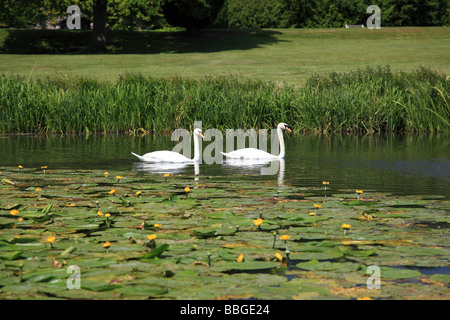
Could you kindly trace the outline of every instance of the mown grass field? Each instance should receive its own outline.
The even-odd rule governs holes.
[[[85,77],[104,80],[116,80],[125,73],[139,73],[147,77],[168,77],[177,76],[195,78],[213,75],[232,75],[260,80],[280,81],[295,85],[301,84],[314,73],[327,74],[331,72],[347,72],[363,68],[389,65],[393,71],[401,70],[408,71],[423,66],[446,74],[450,74],[450,29],[445,27],[423,27],[383,28],[379,30],[359,29],[279,29],[254,31],[206,30],[193,37],[186,36],[181,32],[150,31],[146,32],[126,32],[112,31],[108,33],[109,44],[106,54],[92,54],[82,47],[89,44],[91,33],[87,31],[27,30],[0,30],[0,74],[16,74],[32,78],[45,77]]]

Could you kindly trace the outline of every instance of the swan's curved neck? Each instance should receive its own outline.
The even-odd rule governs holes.
[[[278,156],[278,158],[282,159],[285,158],[285,150],[283,134],[282,130],[279,126],[277,129],[278,141],[279,139],[280,152]]]
[[[192,161],[196,162],[200,160],[200,142],[199,144],[200,137],[194,134],[193,136],[194,140],[194,159],[193,157]]]

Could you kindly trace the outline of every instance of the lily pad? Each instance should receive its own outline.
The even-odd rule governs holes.
[[[329,261],[320,262],[317,260],[311,260],[311,261],[299,263],[295,266],[301,269],[315,271],[326,271],[347,272],[356,271],[361,268],[360,264],[347,262],[343,263],[339,262],[327,262]]]
[[[402,268],[386,267],[380,267],[380,277],[383,279],[399,279],[416,278],[422,275],[419,271]]]
[[[114,292],[118,293],[126,297],[143,297],[147,298],[159,296],[166,294],[169,291],[168,288],[158,287],[160,286],[143,285],[138,284],[134,285],[127,285],[126,287],[122,287],[118,289],[115,289]]]
[[[14,260],[20,257],[23,253],[23,251],[13,251],[9,252],[0,254],[0,260]]]
[[[266,261],[251,261],[247,262],[228,262],[225,266],[226,271],[229,272],[243,272],[258,271],[272,269],[280,266],[280,263],[276,262]]]

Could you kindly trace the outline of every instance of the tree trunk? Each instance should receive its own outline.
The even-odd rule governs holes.
[[[93,7],[93,38],[92,45],[94,49],[105,49],[107,43],[106,36],[106,28],[107,6],[107,0],[94,0]]]

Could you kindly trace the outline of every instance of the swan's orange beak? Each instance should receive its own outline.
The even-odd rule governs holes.
[[[204,140],[204,136],[203,133],[199,133],[199,134]]]
[[[287,131],[292,133],[292,131],[287,125],[285,128]]]

